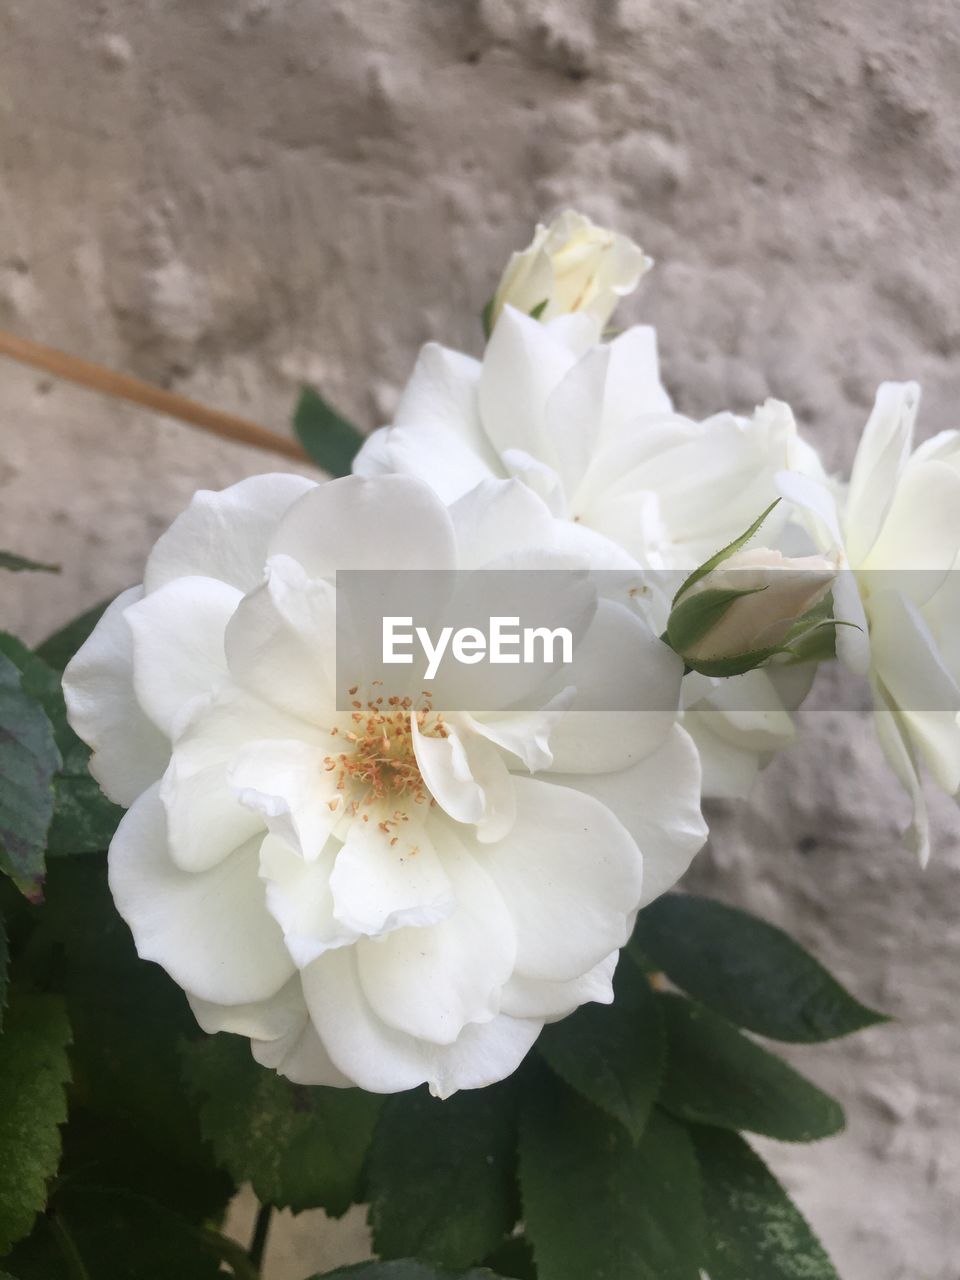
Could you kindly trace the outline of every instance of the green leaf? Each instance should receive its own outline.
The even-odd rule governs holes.
[[[68,1186],[58,1193],[51,1213],[39,1223],[34,1235],[15,1250],[9,1260],[20,1280],[49,1280],[53,1277],[87,1276],[90,1280],[224,1280],[216,1252],[203,1232],[160,1204],[123,1189]],[[72,1266],[64,1266],[67,1258],[71,1259]]]
[[[111,902],[104,859],[54,859],[47,880],[47,902],[18,948],[18,971],[36,985],[63,991],[73,1031],[71,1121],[64,1135],[63,1171],[74,1180],[103,1185],[123,1184],[191,1215],[214,1216],[221,1210],[233,1189],[230,1180],[216,1166],[180,1077],[181,1047],[184,1038],[201,1036],[183,993],[159,966],[139,960],[129,930]]]
[[[362,433],[330,406],[317,391],[308,386],[303,388],[295,410],[293,423],[295,434],[312,461],[334,477],[349,476],[353,460],[365,440]]]
[[[33,901],[41,900],[45,865],[44,856],[46,837],[53,811],[53,777],[61,763],[50,722],[39,703],[21,685],[21,677],[16,665],[0,651],[0,869],[10,876],[25,895]]]
[[[651,1116],[642,1140],[636,1145],[622,1126],[547,1076],[539,1087],[530,1092],[521,1123],[520,1172],[526,1234],[533,1244],[539,1280],[693,1280],[698,1280],[703,1243],[698,1169],[690,1140],[683,1127],[657,1109]]]
[[[184,1048],[184,1073],[188,1086],[199,1098],[201,1126],[218,1159],[238,1183],[249,1180],[261,1202],[300,1211],[319,1206],[335,1217],[341,1216],[357,1198],[361,1170],[382,1100],[359,1090],[298,1086],[254,1062],[246,1039],[220,1034]]]
[[[708,1243],[705,1266],[712,1280],[741,1280],[750,1275],[766,1280],[839,1280],[837,1273],[813,1231],[766,1166],[741,1137],[720,1130],[696,1127],[691,1131],[701,1170]]]
[[[124,812],[106,798],[88,771],[89,750],[68,725],[60,673],[12,636],[0,632],[0,653],[5,655],[20,669],[23,690],[40,702],[53,728],[56,743],[61,755],[61,769],[54,781],[54,811],[47,838],[47,853],[53,855],[100,852],[106,850]]]
[[[446,1270],[440,1270],[412,1258],[382,1262],[361,1263],[312,1277],[311,1280],[507,1280],[484,1268],[472,1269],[467,1272],[452,1273]]]
[[[69,1078],[67,1047],[70,1041],[70,1028],[62,1002],[52,996],[19,994],[8,1009],[4,1031],[0,1041],[0,1242],[0,1257],[6,1254],[13,1243],[30,1232],[35,1216],[46,1204],[48,1181],[56,1174],[61,1150],[59,1126],[66,1120],[65,1084]]]
[[[106,599],[65,625],[42,642],[36,649],[36,655],[57,671],[62,672],[70,660],[90,635],[111,601]]]
[[[674,606],[688,590],[724,561],[743,548],[748,541],[757,533],[769,515],[780,502],[779,498],[770,504],[744,533],[721,549],[691,573],[683,583],[673,598]]]
[[[638,950],[685,992],[737,1025],[769,1038],[794,1043],[812,1043],[830,1040],[888,1020],[885,1016],[863,1005],[848,993],[815,958],[778,928],[747,913],[706,898],[671,893],[640,912],[630,951]]]
[[[538,1041],[538,1049],[554,1071],[579,1093],[622,1123],[637,1141],[642,1136],[663,1076],[666,1042],[660,1006],[646,978],[626,959],[620,962],[615,978],[615,1002],[609,1006],[588,1004],[561,1021],[545,1028]]]
[[[668,1066],[659,1101],[669,1110],[685,1120],[756,1133],[785,1141],[804,1142],[827,1137],[843,1128],[844,1118],[841,1106],[779,1059],[746,1037],[719,1016],[677,995],[660,995],[668,1037]]]
[[[468,1266],[494,1249],[513,1226],[519,1215],[515,1184],[516,1112],[517,1088],[513,1081],[487,1088],[461,1092],[444,1101],[431,1098],[424,1089],[390,1098],[384,1107],[370,1151],[367,1180],[375,1252],[393,1258],[412,1256],[453,1268]]]
[[[0,569],[16,572],[25,571],[36,571],[52,573],[60,573],[60,566],[46,563],[38,562],[7,551],[0,550]]]

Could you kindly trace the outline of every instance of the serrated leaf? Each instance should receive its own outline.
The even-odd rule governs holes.
[[[615,1002],[609,1006],[588,1004],[561,1021],[545,1028],[536,1046],[553,1070],[573,1088],[623,1124],[636,1141],[642,1136],[663,1076],[666,1042],[660,1007],[647,979],[627,960],[622,958],[615,976]]]
[[[44,855],[46,837],[53,811],[53,778],[61,763],[50,721],[39,702],[21,687],[19,668],[0,651],[0,870],[6,872],[28,898],[35,901],[41,898],[45,864]]]
[[[699,1280],[703,1244],[698,1171],[692,1145],[684,1127],[655,1109],[639,1144],[635,1144],[621,1126],[555,1080],[545,1077],[528,1095],[521,1122],[520,1173],[526,1235],[533,1245],[539,1280]]]
[[[365,440],[362,433],[327,403],[325,399],[313,388],[306,386],[302,390],[294,415],[293,423],[295,434],[311,460],[335,478],[349,475],[353,460]]]
[[[89,749],[77,736],[68,724],[60,673],[10,634],[0,633],[0,653],[10,659],[20,671],[23,690],[41,704],[51,724],[61,759],[61,767],[53,782],[54,809],[47,837],[47,853],[53,855],[101,852],[106,850],[124,812],[107,799],[88,771]]]
[[[33,1236],[18,1247],[8,1260],[20,1280],[49,1280],[53,1277],[84,1276],[92,1280],[223,1280],[218,1258],[204,1233],[167,1208],[147,1198],[122,1189],[67,1186],[58,1195],[50,1216],[41,1220]],[[65,1256],[71,1257],[72,1267],[65,1267]]]
[[[11,1002],[0,1044],[0,1245],[0,1257],[6,1254],[13,1243],[29,1233],[36,1215],[46,1204],[48,1182],[57,1171],[61,1148],[59,1127],[66,1119],[65,1083],[69,1080],[68,1046],[71,1032],[62,1002],[54,996],[21,994]]]
[[[254,1061],[247,1040],[224,1034],[199,1041],[184,1048],[183,1067],[186,1082],[199,1100],[201,1126],[218,1159],[237,1182],[250,1181],[260,1201],[299,1212],[307,1208],[320,1207],[339,1218],[357,1198],[360,1175],[382,1099],[355,1089],[298,1086]]]
[[[515,1224],[519,1213],[515,1181],[517,1093],[514,1081],[481,1089],[461,1092],[443,1101],[431,1098],[424,1089],[390,1098],[384,1106],[369,1154],[367,1185],[375,1251],[393,1259],[414,1256],[438,1265],[456,1268],[470,1265],[496,1247]]]
[[[381,1262],[361,1263],[312,1277],[311,1280],[508,1280],[484,1268],[455,1273],[435,1268],[413,1259],[404,1259]]]
[[[664,1107],[685,1120],[755,1133],[785,1141],[806,1142],[830,1136],[843,1128],[844,1118],[840,1105],[778,1058],[756,1044],[716,1014],[678,995],[659,995],[668,1037],[668,1065],[659,1100]]]
[[[201,1137],[199,1120],[180,1079],[181,1044],[186,1037],[201,1035],[182,992],[160,967],[138,959],[128,927],[116,912],[108,887],[105,862],[98,858],[52,860],[47,885],[47,901],[18,947],[17,970],[35,984],[63,991],[73,1032],[71,1122],[65,1132],[62,1170],[74,1181],[104,1185],[126,1185],[189,1215],[216,1216],[232,1192],[232,1182],[214,1164],[212,1152]]]
[[[748,1276],[761,1276],[766,1280],[840,1280],[831,1261],[802,1215],[758,1155],[737,1135],[719,1130],[696,1127],[691,1131],[700,1166],[707,1231],[705,1267],[712,1280],[742,1280]]]
[[[60,573],[60,566],[36,561],[27,558],[8,551],[0,550],[0,570],[6,570],[14,572],[28,571],[54,573]]]
[[[37,656],[57,671],[62,672],[70,660],[90,635],[111,601],[106,599],[69,622],[45,639],[36,649]]]
[[[108,799],[92,776],[85,772],[81,774],[59,775],[54,781],[54,813],[48,834],[47,851],[50,856],[97,853],[107,851],[124,811]]]
[[[837,1038],[888,1019],[860,1003],[843,988],[818,961],[780,929],[744,912],[709,899],[685,895],[666,895],[640,913],[630,950],[638,950],[685,992],[735,1024],[769,1038],[792,1043],[813,1043]]]

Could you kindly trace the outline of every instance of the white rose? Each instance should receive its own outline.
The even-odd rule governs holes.
[[[584,314],[596,322],[599,337],[619,300],[632,292],[652,263],[639,247],[627,237],[597,225],[583,215],[568,209],[548,225],[538,224],[532,242],[526,249],[511,256],[492,301],[490,323],[492,328],[506,305],[545,322],[572,313]]]
[[[920,392],[916,383],[881,384],[854,461],[849,487],[839,500],[832,489],[808,476],[789,471],[779,478],[780,492],[808,513],[811,531],[822,545],[840,547],[842,569],[834,588],[835,616],[855,625],[837,630],[837,654],[853,671],[868,675],[873,689],[877,730],[888,760],[911,795],[915,813],[909,837],[923,863],[930,853],[929,826],[920,773],[922,763],[939,786],[950,795],[960,795],[960,560],[960,432],[946,432],[913,451],[914,427]]]
[[[374,433],[358,454],[353,469],[363,475],[398,473],[420,476],[448,503],[485,479],[515,475],[544,499],[556,517],[603,535],[622,550],[625,562],[649,569],[692,570],[740,534],[776,496],[775,475],[786,466],[821,473],[815,454],[799,440],[792,413],[784,403],[770,400],[747,419],[726,412],[698,422],[676,413],[659,377],[655,329],[636,325],[608,343],[595,344],[593,333],[560,322],[544,325],[510,308],[502,314],[481,361],[431,343],[424,347],[391,426]],[[698,703],[685,701],[685,721],[703,754],[705,795],[744,796],[762,764],[796,736],[788,708],[800,695],[780,692],[781,673],[763,671],[741,682],[737,714],[710,711],[710,705],[735,693],[698,687]],[[666,625],[670,595],[652,602],[651,620],[659,635]],[[782,503],[765,526],[776,539],[789,512]]]
[[[526,547],[526,567],[555,566],[578,542],[518,483],[491,482],[446,508],[423,483],[405,477],[349,478],[320,485],[295,477],[268,474],[217,493],[201,492],[158,542],[147,563],[144,584],[116,600],[67,670],[64,682],[71,723],[93,749],[91,769],[111,799],[129,807],[108,854],[111,890],[142,957],[159,962],[185,990],[202,1027],[249,1036],[256,1059],[303,1083],[359,1086],[383,1093],[427,1083],[438,1096],[502,1079],[517,1067],[543,1026],[588,1001],[610,1001],[613,969],[640,907],[677,880],[704,839],[696,751],[672,714],[560,712],[457,714],[444,723],[426,702],[391,702],[388,689],[350,688],[356,710],[337,712],[334,615],[337,568],[473,568]],[[614,629],[645,689],[679,691],[681,663],[636,616],[601,601],[593,623]],[[587,667],[574,683],[608,677]]]
[[[786,557],[775,549],[757,548],[735,552],[680,594],[667,629],[671,629],[679,609],[687,613],[686,629],[690,642],[680,644],[678,650],[690,666],[695,668],[734,661],[780,646],[797,623],[827,596],[837,575],[836,562],[825,556]]]

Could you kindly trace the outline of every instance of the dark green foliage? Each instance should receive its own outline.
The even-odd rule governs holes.
[[[519,1211],[515,1187],[516,1089],[514,1081],[488,1088],[462,1092],[444,1101],[431,1098],[424,1088],[388,1099],[379,1122],[370,1154],[368,1180],[374,1241],[377,1252],[388,1257],[415,1257],[457,1269],[478,1261],[497,1246],[516,1222]]]
[[[299,1086],[256,1064],[247,1041],[236,1036],[222,1035],[199,1041],[185,1049],[184,1074],[199,1103],[202,1128],[219,1161],[238,1183],[249,1180],[261,1201],[296,1211],[319,1206],[334,1216],[341,1216],[358,1197],[360,1173],[382,1100],[359,1090]]]
[[[857,1002],[811,955],[779,929],[747,913],[712,900],[688,895],[668,894],[640,913],[631,947],[638,950],[685,992],[734,1023],[764,1036],[786,1042],[811,1043],[842,1036],[886,1020],[884,1016]]]
[[[787,1141],[806,1142],[829,1136],[843,1128],[843,1113],[840,1105],[784,1063],[735,1029],[717,1015],[679,996],[661,995],[660,1000],[668,1033],[668,1067],[660,1097],[662,1104],[682,1119],[737,1130],[744,1130]]]
[[[0,869],[10,876],[21,891],[34,902],[41,898],[44,874],[46,837],[53,812],[53,778],[60,765],[60,757],[51,725],[43,708],[28,688],[15,662],[0,647]]]
[[[0,1258],[6,1254],[12,1244],[29,1233],[36,1215],[46,1204],[48,1184],[57,1171],[61,1150],[60,1127],[67,1115],[64,1085],[70,1076],[67,1049],[71,1030],[61,1001],[50,996],[21,993],[11,1002],[0,1044]]]
[[[547,1078],[527,1098],[521,1127],[520,1164],[524,1222],[542,1280],[699,1280],[703,1240],[698,1172],[691,1142],[684,1128],[658,1110],[652,1114],[640,1143],[635,1143],[624,1128],[559,1083]]]
[[[715,1129],[697,1128],[691,1130],[701,1170],[704,1209],[707,1223],[707,1250],[704,1265],[712,1280],[742,1280],[753,1275],[768,1280],[838,1280],[837,1273],[813,1232],[764,1163],[740,1136]]]
[[[344,418],[313,388],[304,386],[294,413],[293,425],[296,436],[311,460],[335,478],[349,475],[353,460],[363,443],[364,437],[358,429]]]
[[[610,1006],[588,1004],[567,1018],[544,1029],[537,1046],[547,1062],[569,1085],[623,1124],[637,1141],[642,1135],[659,1090],[664,1070],[666,1043],[660,1006],[647,980],[626,958],[619,963],[615,981],[615,1003]]]

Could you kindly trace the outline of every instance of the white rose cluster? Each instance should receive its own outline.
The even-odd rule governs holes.
[[[605,650],[628,655],[638,689],[635,703],[668,710],[608,713],[546,703],[541,711],[441,712],[424,696],[399,695],[363,676],[347,690],[349,711],[338,710],[335,657],[337,570],[479,569],[509,565],[520,552],[526,571],[596,564],[597,540],[554,519],[540,498],[516,480],[487,481],[447,506],[420,480],[405,477],[347,478],[320,485],[292,476],[266,474],[218,493],[200,492],[154,547],[142,585],[116,600],[66,671],[64,685],[72,724],[93,749],[91,769],[108,796],[128,808],[108,853],[110,889],[143,957],[160,963],[185,990],[202,1027],[249,1036],[257,1060],[300,1082],[399,1092],[425,1082],[439,1096],[502,1079],[517,1067],[543,1026],[589,1001],[611,1001],[613,969],[641,906],[677,881],[704,840],[697,751],[675,718],[683,664],[638,615],[611,601],[596,600],[586,627],[604,631]],[[581,698],[608,673],[588,665],[572,677]]]
[[[701,795],[745,795],[759,767],[795,735],[793,716],[817,669],[790,641],[836,628],[836,655],[872,680],[882,745],[915,801],[914,844],[924,859],[929,851],[920,766],[952,795],[960,786],[960,434],[951,431],[913,451],[914,384],[881,386],[848,485],[828,478],[785,403],[769,400],[748,417],[722,412],[698,422],[676,411],[660,379],[655,330],[639,325],[604,341],[609,315],[652,264],[633,242],[568,211],[511,260],[488,311],[489,340],[481,360],[429,343],[422,351],[392,424],[369,437],[349,478],[321,484],[293,476],[260,475],[219,493],[200,492],[154,547],[141,586],[116,600],[64,674],[70,723],[93,750],[91,768],[107,795],[128,809],[109,851],[110,889],[143,957],[160,963],[184,989],[202,1027],[249,1037],[256,1059],[299,1082],[399,1092],[425,1082],[439,1096],[501,1080],[517,1067],[543,1027],[589,1001],[611,1001],[613,971],[640,908],[677,881],[705,840]],[[589,600],[583,627],[606,644],[586,645],[562,698],[549,691],[523,711],[508,680],[493,711],[468,711],[469,692],[447,687],[448,707],[359,671],[348,690],[338,688],[336,605],[338,570],[563,568],[653,576],[653,588]],[[589,694],[625,672],[657,711],[593,711]],[[656,575],[700,573],[671,598]],[[681,608],[696,621],[687,645],[672,642]],[[764,549],[742,545],[764,511]]]
[[[574,249],[599,238],[568,213],[538,232],[526,254],[516,256],[497,294],[496,325],[481,361],[432,344],[425,345],[391,426],[373,434],[354,463],[358,474],[419,474],[449,501],[486,476],[516,476],[542,497],[556,517],[596,530],[644,569],[692,569],[738,537],[779,495],[786,499],[765,526],[765,536],[778,535],[778,550],[823,555],[839,573],[835,582],[838,656],[854,670],[871,676],[879,737],[889,761],[913,798],[915,816],[909,837],[923,862],[930,853],[920,768],[951,796],[960,794],[960,434],[949,430],[913,451],[913,432],[920,391],[914,383],[881,385],[848,482],[827,476],[814,448],[800,437],[789,406],[771,399],[746,418],[723,412],[697,423],[676,412],[659,376],[655,331],[638,325],[605,342],[596,341],[596,324],[555,290],[537,320],[530,314],[528,280],[537,261],[537,293],[549,278],[544,259],[562,260],[565,241]],[[705,796],[746,796],[759,768],[796,736],[791,714],[808,691],[815,668],[774,663],[719,682],[694,673],[683,682],[684,723],[701,752]],[[640,276],[623,272],[618,290],[603,289],[603,319]],[[650,614],[657,628],[667,624],[667,602]],[[759,622],[782,588],[759,604]]]

